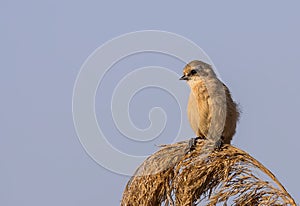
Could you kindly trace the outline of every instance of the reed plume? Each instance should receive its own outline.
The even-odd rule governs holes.
[[[124,191],[121,206],[130,206],[145,205],[149,206],[166,205],[178,205],[182,206],[199,205],[214,205],[218,204],[229,205],[296,205],[294,200],[282,185],[270,171],[247,153],[231,145],[225,144],[218,150],[212,152],[206,153],[204,149],[206,140],[198,140],[194,150],[189,152],[186,148],[189,148],[188,141],[184,141],[168,145],[164,145],[159,150],[144,161],[136,171],[129,181]],[[261,177],[263,173],[265,177]]]

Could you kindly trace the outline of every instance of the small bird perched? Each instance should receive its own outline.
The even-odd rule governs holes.
[[[191,89],[191,92],[189,98],[187,110],[189,122],[197,137],[192,139],[190,142],[190,149],[192,149],[197,138],[200,138],[209,140],[213,143],[215,148],[220,148],[223,143],[230,144],[231,141],[236,129],[236,125],[239,118],[239,112],[236,104],[232,99],[229,89],[218,78],[210,65],[201,61],[195,60],[186,65],[183,71],[183,75],[179,80],[186,80]]]

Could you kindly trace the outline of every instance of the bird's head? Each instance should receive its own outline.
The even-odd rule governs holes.
[[[183,76],[179,79],[181,80],[185,80],[189,83],[190,83],[203,80],[212,78],[216,78],[216,75],[212,68],[212,66],[204,62],[196,60],[192,61],[185,66],[183,70]]]

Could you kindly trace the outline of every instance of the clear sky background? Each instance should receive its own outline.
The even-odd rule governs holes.
[[[183,35],[198,44],[210,56],[224,81],[231,90],[234,98],[241,106],[243,112],[233,144],[245,150],[260,161],[273,172],[295,199],[300,203],[299,176],[300,172],[299,149],[300,83],[299,79],[300,55],[300,1],[226,1],[195,1],[175,3],[174,1],[154,1],[148,2],[134,1],[102,3],[98,1],[26,1],[0,0],[0,7],[0,69],[0,95],[0,205],[10,206],[67,205],[74,206],[119,205],[123,190],[129,177],[116,174],[104,169],[89,157],[78,140],[72,120],[72,95],[74,83],[81,66],[87,57],[98,47],[112,38],[128,32],[147,29],[164,30]],[[178,108],[175,101],[168,93],[150,88],[137,94],[132,101],[131,108],[132,119],[138,127],[145,128],[149,123],[147,117],[150,108],[157,105],[165,109],[169,121],[163,133],[153,141],[144,143],[129,142],[115,129],[108,109],[109,103],[97,104],[114,86],[109,80],[103,88],[111,88],[104,92],[100,85],[97,95],[96,107],[97,117],[108,121],[98,122],[105,125],[107,135],[114,146],[127,153],[137,155],[149,155],[158,149],[154,145],[173,142],[174,128],[178,127]],[[145,54],[131,57],[113,67],[108,77],[112,79],[116,78],[133,68],[152,65],[166,66],[181,75],[183,63],[164,55]],[[188,130],[185,135],[192,136],[192,131]],[[185,116],[182,121],[187,124]]]

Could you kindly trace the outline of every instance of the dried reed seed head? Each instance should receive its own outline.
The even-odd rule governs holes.
[[[208,205],[215,205],[218,203],[238,205],[296,205],[295,202],[285,189],[272,173],[250,155],[243,151],[230,145],[225,145],[218,151],[206,154],[202,154],[202,149],[205,145],[205,140],[199,140],[195,148],[192,152],[187,152],[188,141],[186,141],[164,146],[158,151],[145,160],[128,183],[123,194],[121,205],[125,206],[146,205],[194,205],[205,202]],[[258,170],[269,176],[274,182],[268,182],[258,177],[254,172]]]

